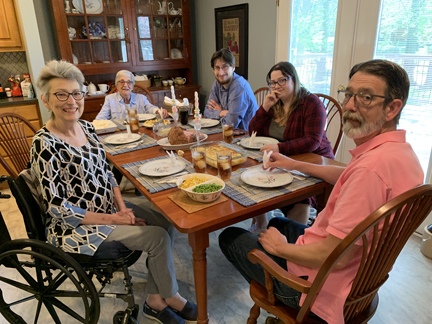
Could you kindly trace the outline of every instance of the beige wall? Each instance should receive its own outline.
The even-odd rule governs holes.
[[[247,1],[249,4],[249,37],[248,80],[253,90],[255,90],[266,85],[265,80],[266,75],[275,62],[276,20],[276,1],[260,0]],[[215,79],[210,66],[210,60],[212,55],[216,50],[214,9],[222,7],[246,3],[246,1],[224,0],[196,0],[191,2],[191,7],[193,47],[194,71],[195,78],[194,82],[202,86],[200,100],[202,109],[209,96],[212,85]]]

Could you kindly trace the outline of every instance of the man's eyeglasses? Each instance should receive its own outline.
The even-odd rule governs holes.
[[[289,80],[293,77],[291,76],[287,77],[283,79],[280,79],[277,81],[276,82],[274,81],[269,82],[268,85],[271,88],[275,88],[277,83],[280,86],[284,86],[288,80]]]
[[[61,92],[51,93],[56,96],[56,98],[60,101],[66,101],[68,100],[70,95],[76,100],[80,100],[83,99],[85,92],[81,91],[75,91],[71,93],[63,92]]]
[[[350,91],[344,90],[338,90],[338,102],[345,106],[354,95],[354,103],[357,104],[357,102],[362,107],[368,107],[371,103],[375,97],[387,99],[392,99],[389,97],[378,95],[376,95],[364,92],[354,93]]]
[[[131,86],[133,82],[129,80],[127,81],[121,80],[117,82],[122,86],[125,84],[128,84],[126,85]]]
[[[216,66],[213,67],[214,71],[218,71],[217,72],[221,70],[221,69],[225,72],[227,72],[230,67],[230,65],[226,64],[225,63],[222,67]]]

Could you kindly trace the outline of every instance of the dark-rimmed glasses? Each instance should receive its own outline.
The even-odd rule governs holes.
[[[288,80],[289,80],[293,77],[291,76],[289,76],[283,79],[280,79],[277,81],[276,82],[274,81],[269,82],[268,85],[271,88],[275,88],[277,83],[280,86],[284,86]]]
[[[60,101],[66,101],[68,100],[70,95],[76,100],[80,100],[83,99],[85,92],[81,91],[75,91],[70,93],[66,92],[61,92],[51,93],[56,96],[56,98]]]
[[[338,102],[345,106],[354,95],[354,103],[357,104],[357,101],[361,107],[368,107],[371,103],[375,97],[387,99],[392,99],[389,97],[378,95],[376,95],[365,92],[354,93],[350,91],[346,90],[338,90]]]
[[[129,80],[127,81],[121,80],[117,82],[122,86],[125,84],[128,84],[126,85],[131,86],[133,82]]]
[[[227,72],[230,67],[230,65],[226,64],[225,63],[222,67],[216,66],[214,66],[213,70],[216,71],[220,71],[221,69],[225,72]]]

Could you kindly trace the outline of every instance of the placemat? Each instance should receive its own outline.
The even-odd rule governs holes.
[[[107,136],[111,136],[114,134],[109,134],[111,135],[99,136],[99,138],[106,152],[112,155],[116,155],[119,154],[138,150],[151,147],[156,146],[158,145],[156,140],[145,134],[141,137],[140,141],[142,141],[142,143],[134,147],[130,147],[128,148],[127,144],[123,145],[116,145],[104,143],[104,138],[109,137]],[[135,143],[134,142],[129,144],[131,145]]]
[[[213,134],[222,133],[222,129],[221,124],[218,124],[218,125],[211,127],[205,128],[201,128],[200,133],[203,133],[209,135]],[[188,131],[195,131],[194,127],[193,127],[189,125],[179,125],[183,128]]]
[[[239,144],[238,143],[244,138],[250,138],[250,136],[248,135],[242,137],[234,139],[233,143],[242,149],[248,152],[248,157],[255,160],[259,162],[263,162],[263,153],[259,150],[248,149]]]
[[[212,206],[226,201],[229,199],[223,195],[222,195],[216,200],[210,203],[204,203],[198,202],[194,200],[187,196],[187,194],[180,190],[169,196],[167,197],[184,210],[190,214],[195,212]]]
[[[293,179],[293,182],[285,186],[274,188],[262,188],[249,185],[242,181],[240,177],[242,172],[252,168],[261,168],[261,166],[254,166],[249,168],[241,168],[232,173],[231,179],[225,182],[225,186],[223,193],[232,199],[244,206],[247,207],[266,200],[282,195],[322,182],[324,180],[314,177],[309,177],[304,180]]]
[[[144,175],[139,172],[139,167],[144,164],[151,161],[165,159],[169,159],[168,155],[159,157],[131,163],[122,165],[123,168],[127,171],[147,189],[150,193],[154,193],[162,191],[168,189],[178,186],[174,183],[156,183],[155,181],[159,180],[164,177],[152,177]],[[195,171],[192,163],[181,157],[176,155],[177,159],[182,160],[186,164],[186,168],[182,171],[186,171],[190,173],[194,173]]]

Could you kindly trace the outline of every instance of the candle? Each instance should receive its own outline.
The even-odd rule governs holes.
[[[174,86],[171,86],[171,91],[172,99],[175,103],[175,98],[176,100],[174,90]]]

